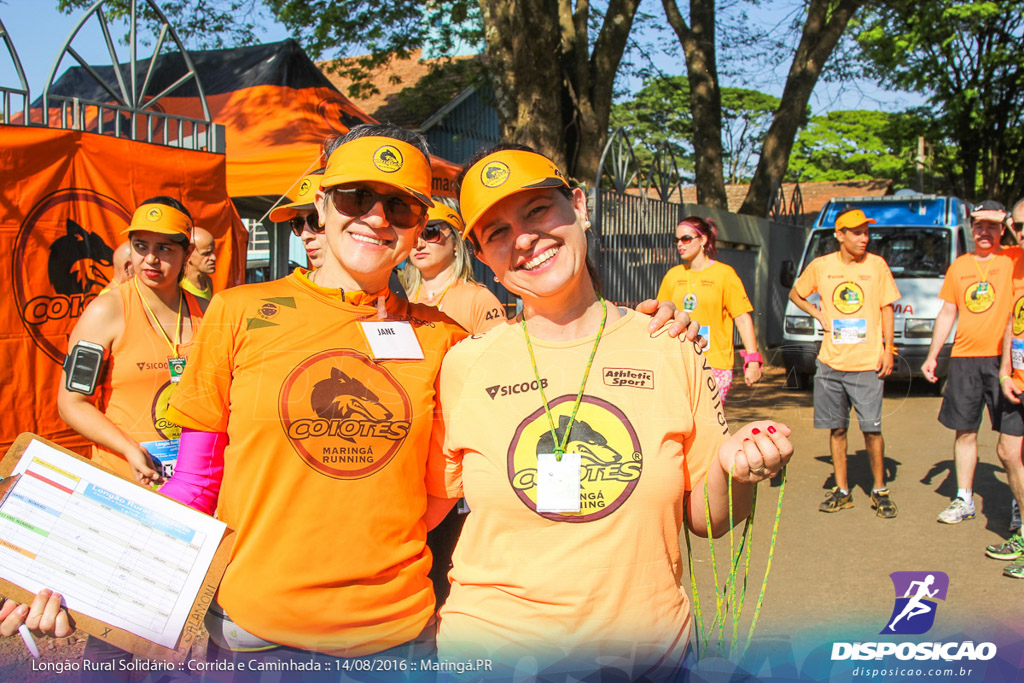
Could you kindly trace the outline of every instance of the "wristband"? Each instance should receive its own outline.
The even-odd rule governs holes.
[[[999,378],[1000,385],[1001,384],[1006,380],[1011,379],[1013,378],[1009,375],[1007,375]]]
[[[748,365],[755,362],[760,363],[763,367],[763,359],[760,353],[754,352],[749,353],[745,351],[740,351],[740,355],[744,358],[743,367],[744,372]]]

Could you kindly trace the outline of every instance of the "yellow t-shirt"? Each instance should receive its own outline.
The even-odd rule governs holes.
[[[1002,352],[1002,340],[1013,303],[1013,260],[1004,253],[999,253],[986,260],[977,261],[974,254],[962,254],[948,268],[939,295],[942,300],[956,304],[958,312],[956,333],[951,356],[956,357],[985,357],[1000,356]]]
[[[454,554],[450,596],[440,612],[439,656],[452,660],[535,657],[549,663],[570,655],[585,668],[593,668],[600,653],[631,658],[633,679],[642,676],[656,662],[668,669],[679,665],[688,643],[690,621],[679,543],[685,493],[697,486],[729,432],[710,366],[690,342],[648,335],[649,317],[630,311],[609,325],[601,339],[568,447],[582,454],[581,513],[536,513],[537,453],[551,448],[552,438],[521,327],[510,323],[458,344],[445,359],[441,373],[438,408],[444,423],[432,435],[432,450],[447,454],[447,470],[428,472],[428,481],[445,476],[449,497],[465,496],[471,510]],[[531,338],[541,379],[561,438],[595,338],[558,343]]]
[[[805,299],[816,291],[820,294],[822,310],[831,323],[832,333],[826,333],[818,355],[819,360],[833,369],[848,372],[877,370],[883,347],[881,324],[881,309],[899,300],[901,296],[886,261],[875,254],[867,253],[861,262],[843,263],[839,251],[813,259],[795,283],[796,293]]]
[[[229,435],[217,516],[238,532],[217,598],[229,616],[246,631],[272,642],[344,657],[372,654],[413,639],[424,628],[435,609],[428,572],[432,559],[425,545],[426,471],[437,375],[444,353],[466,333],[436,310],[389,295],[386,308],[391,316],[410,320],[425,360],[373,360],[358,319],[376,314],[375,296],[318,287],[298,271],[280,280],[229,289],[214,296],[194,343],[187,368],[168,413],[182,426]]]
[[[181,283],[182,289],[193,294],[194,296],[208,300],[212,299],[213,291],[212,281],[205,289],[200,289],[193,284],[188,278],[182,278]]]
[[[666,273],[659,288],[657,299],[665,301],[672,301],[677,309],[685,311],[702,326],[702,334],[709,338],[709,346],[704,352],[712,368],[731,370],[735,364],[733,340],[734,318],[753,310],[742,283],[733,268],[721,262],[714,261],[701,271],[692,271],[681,265],[675,266]],[[704,325],[708,328],[709,335],[703,332]]]

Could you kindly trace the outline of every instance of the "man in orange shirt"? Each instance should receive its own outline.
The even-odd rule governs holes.
[[[894,314],[892,304],[901,297],[889,268],[883,258],[867,252],[870,237],[868,225],[876,222],[857,209],[844,212],[837,218],[835,235],[839,245],[838,252],[819,257],[811,262],[794,285],[789,297],[799,308],[818,320],[826,334],[818,356],[814,388],[814,427],[830,429],[830,445],[836,484],[818,508],[824,512],[834,512],[854,506],[847,475],[847,433],[851,403],[856,410],[873,474],[872,506],[880,518],[893,518],[898,513],[884,481],[884,443],[881,432],[883,379],[891,373],[893,366]],[[815,291],[821,295],[820,309],[806,299]]]
[[[948,269],[939,296],[945,302],[935,321],[929,353],[922,367],[923,374],[931,382],[937,382],[935,372],[939,351],[956,322],[957,328],[948,371],[947,386],[938,418],[941,424],[955,431],[954,458],[958,490],[956,497],[938,517],[940,523],[955,524],[974,517],[973,478],[978,458],[977,438],[983,407],[987,407],[993,429],[1002,433],[1006,428],[1016,437],[1024,434],[1019,425],[1002,426],[999,367],[1003,336],[1011,312],[1013,286],[1012,281],[1013,261],[1002,252],[1000,241],[1005,228],[1006,210],[999,202],[987,200],[974,207],[971,216],[975,253],[960,255]]]

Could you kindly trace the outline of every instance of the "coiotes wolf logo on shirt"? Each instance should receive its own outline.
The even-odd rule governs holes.
[[[351,349],[333,349],[310,356],[290,372],[282,386],[279,398],[279,414],[288,438],[296,452],[312,468],[328,476],[341,479],[356,479],[371,475],[388,464],[404,443],[411,426],[411,403],[404,389],[386,369]]]
[[[881,634],[923,634],[932,628],[937,610],[937,600],[945,600],[949,585],[948,575],[940,571],[902,571],[890,573],[890,577],[894,585],[896,597],[892,614]]]
[[[577,513],[536,513],[547,519],[565,522],[590,522],[611,514],[627,500],[637,485],[642,472],[643,456],[636,432],[629,420],[616,406],[599,398],[583,396],[565,451],[579,453],[581,457],[581,511]],[[536,486],[538,453],[554,453],[554,442],[545,409],[541,407],[522,421],[516,431],[508,451],[508,476],[515,493],[527,507],[536,512]],[[559,441],[563,440],[576,395],[563,395],[549,402]]]

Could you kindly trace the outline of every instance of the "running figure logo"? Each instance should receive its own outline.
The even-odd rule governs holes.
[[[925,633],[933,627],[937,606],[937,600],[945,600],[949,584],[948,574],[938,571],[926,572],[893,572],[890,576],[894,585],[896,597],[892,614],[881,634],[899,634],[908,635]]]

